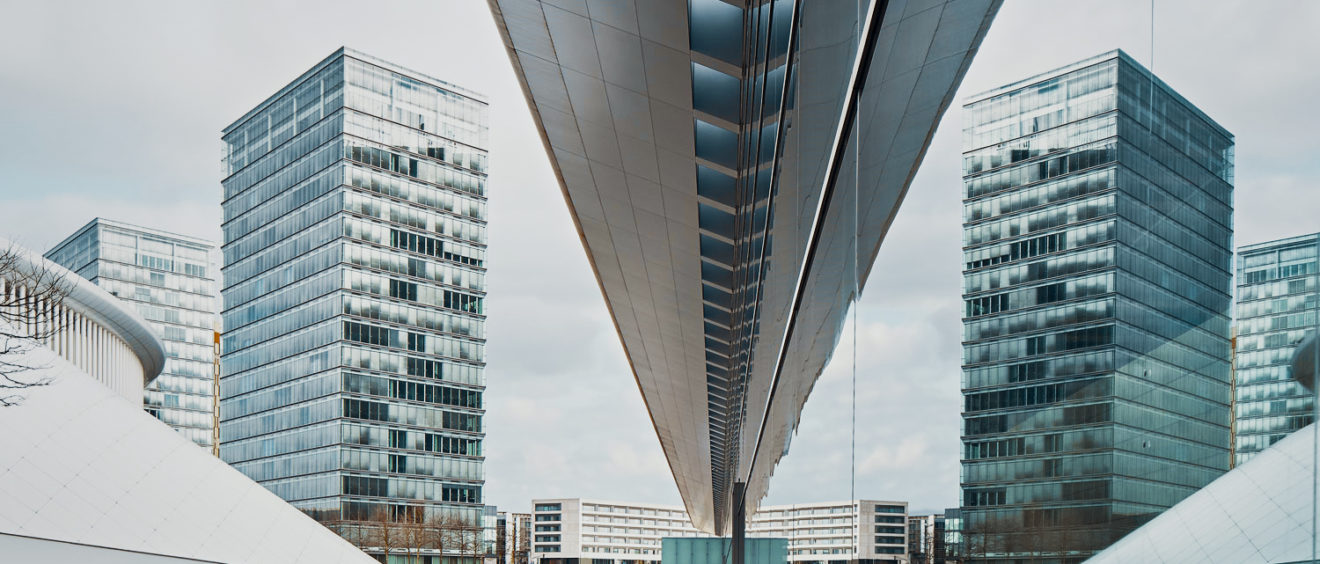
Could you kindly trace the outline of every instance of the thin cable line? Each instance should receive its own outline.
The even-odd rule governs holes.
[[[857,467],[856,462],[857,408],[857,369],[858,323],[857,319],[860,299],[859,293],[858,236],[858,214],[860,178],[856,178],[854,187],[853,266],[852,335],[852,363],[850,452],[851,450],[850,477],[850,502],[854,507],[853,544],[856,558],[860,558],[860,504],[857,503],[856,482]],[[858,148],[858,162],[855,166],[856,177],[860,177],[860,161]],[[854,147],[859,147],[861,139],[859,130],[858,142]]]
[[[857,381],[857,319],[859,303],[858,286],[859,267],[858,262],[858,246],[860,182],[860,148],[863,141],[861,128],[856,128],[854,148],[854,183],[853,187],[854,197],[852,233],[853,237],[852,276],[854,284],[852,295],[852,326],[851,401],[850,458],[850,505],[854,506],[852,540],[855,559],[860,559],[860,506],[857,502],[856,483]],[[861,41],[863,12],[859,1],[856,22],[857,37],[860,46]],[[854,109],[854,120],[859,119],[860,109]]]
[[[863,140],[861,128],[856,128],[854,148],[854,196],[852,232],[853,236],[852,276],[854,284],[852,295],[852,356],[851,397],[850,466],[850,490],[849,503],[852,508],[852,542],[855,562],[861,560],[860,527],[861,508],[856,496],[856,479],[857,467],[856,463],[857,405],[857,338],[859,298],[859,256],[858,247],[859,243],[860,167],[860,150]],[[859,45],[862,40],[862,22],[863,16],[861,3],[859,1],[856,26]],[[860,109],[854,109],[854,119],[860,119]]]

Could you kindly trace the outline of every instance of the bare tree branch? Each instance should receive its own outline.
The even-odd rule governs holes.
[[[20,390],[49,385],[52,380],[46,376],[31,377],[25,374],[49,367],[27,361],[27,353],[50,342],[64,330],[64,305],[71,286],[61,271],[26,259],[23,251],[14,245],[0,250],[0,407],[11,407],[21,404],[25,397]]]
[[[337,510],[304,510],[305,513],[365,552],[400,557],[409,562],[422,562],[425,555],[438,555],[457,556],[468,562],[478,562],[485,554],[483,535],[484,528],[480,522],[471,523],[456,515],[441,511],[428,514],[419,506],[387,505],[371,511],[369,515],[344,516]]]

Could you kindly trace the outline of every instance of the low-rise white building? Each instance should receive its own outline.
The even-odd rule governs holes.
[[[661,539],[668,537],[708,537],[693,527],[684,508],[677,506],[629,503],[571,498],[534,500],[531,561],[541,564],[654,564],[661,561]],[[801,563],[861,562],[866,563],[907,563],[907,502],[860,500],[772,506],[764,506],[747,521],[748,538],[786,538],[789,543],[789,562]]]
[[[142,410],[143,388],[163,370],[164,350],[145,320],[103,290],[30,252],[12,246],[0,270],[0,328],[10,335],[3,358],[6,373],[43,385],[12,391],[8,407],[0,407],[0,519],[0,561],[15,562],[169,563],[174,562],[312,563],[373,564],[374,559]],[[43,281],[59,281],[57,292],[43,292]]]
[[[747,530],[748,537],[768,537],[787,538],[789,542],[789,561],[798,563],[863,562],[908,562],[907,545],[907,502],[856,500],[761,507],[748,521]]]

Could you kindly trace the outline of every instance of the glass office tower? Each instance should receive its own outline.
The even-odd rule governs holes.
[[[485,258],[487,103],[469,91],[350,50],[340,49],[225,129],[223,334],[222,339],[221,418],[222,458],[299,508],[325,520],[431,519],[457,516],[478,527],[482,518]]]
[[[1237,311],[1235,455],[1237,465],[1243,463],[1288,434],[1309,424],[1314,420],[1314,399],[1312,394],[1292,379],[1290,362],[1295,348],[1305,336],[1316,328],[1316,287],[1318,233],[1240,247],[1238,251],[1237,275]]]
[[[211,257],[215,244],[205,240],[138,226],[96,218],[47,252],[46,258],[69,269],[130,304],[154,329],[165,347],[166,359],[164,370],[144,391],[143,408],[196,443],[209,448],[213,446],[213,364],[214,360],[213,339],[216,322],[215,283]]]
[[[1232,226],[1233,136],[1124,53],[1115,51],[970,98],[964,109],[964,413],[962,477],[964,551],[980,561],[1078,562],[1221,475],[1229,466],[1229,324]]]

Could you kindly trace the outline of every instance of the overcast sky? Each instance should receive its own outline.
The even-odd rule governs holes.
[[[489,95],[492,108],[490,198],[487,501],[510,511],[528,510],[533,497],[587,497],[678,504],[678,495],[485,1],[375,2],[39,2],[3,0],[0,27],[0,234],[42,252],[97,215],[219,240],[221,129],[343,44]],[[882,250],[858,311],[857,496],[910,501],[914,510],[936,510],[957,504],[960,330],[960,108],[949,109]],[[1237,245],[1320,230],[1320,136],[1319,3],[1298,0],[1263,3],[1157,2],[1154,14],[1154,72],[1237,136]],[[1007,0],[964,81],[960,98],[1118,47],[1151,66],[1151,7],[1147,1],[1085,2]],[[792,450],[771,479],[770,504],[845,499],[849,496],[851,336],[847,334],[807,405]]]

